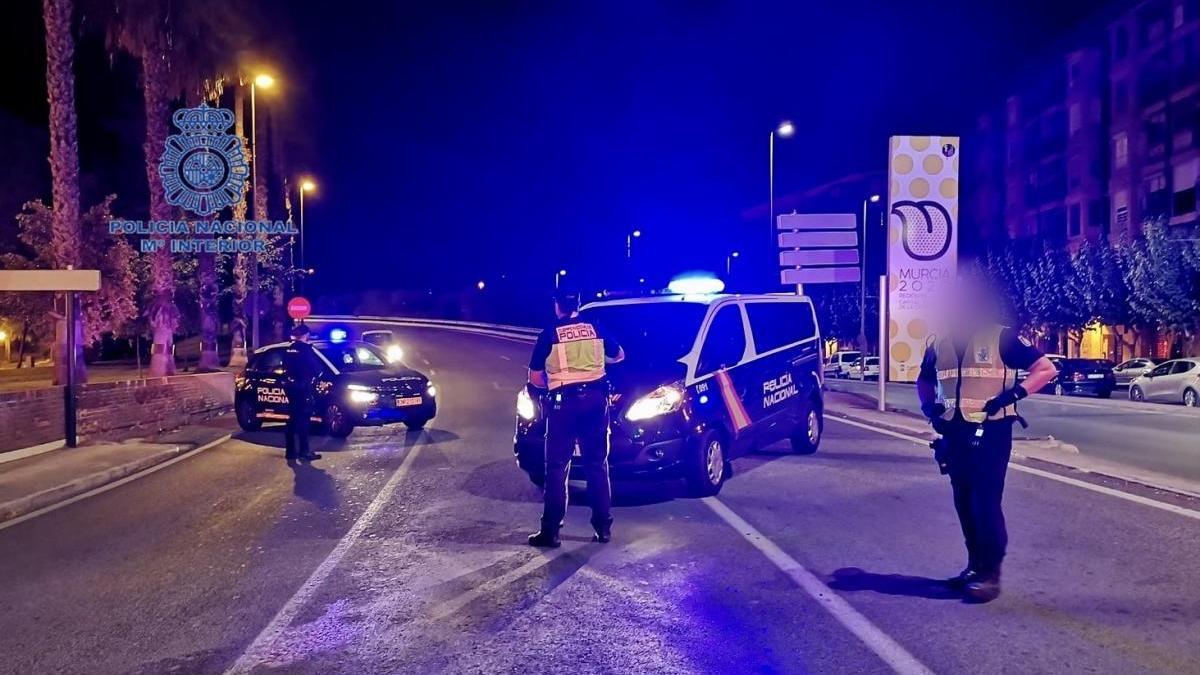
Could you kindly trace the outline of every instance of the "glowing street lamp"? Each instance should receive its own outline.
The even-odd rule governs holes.
[[[627,235],[627,260],[632,260],[632,250],[633,240],[642,236],[642,233],[640,229],[635,229]]]
[[[865,288],[867,280],[867,243],[868,233],[867,229],[868,205],[879,202],[881,198],[879,194],[873,194],[863,200],[862,235],[862,253],[860,287],[860,322],[859,345],[862,354],[866,355],[865,312]],[[860,371],[860,380],[865,381],[865,366]]]
[[[257,205],[263,203],[257,199],[259,195],[256,179],[259,156],[257,144],[256,119],[256,92],[259,87],[266,89],[272,88],[276,82],[270,74],[260,73],[252,79],[250,88],[251,98],[251,188],[253,192],[255,205],[254,214],[256,220],[266,220],[265,213],[260,213]],[[256,350],[259,346],[259,326],[260,322],[259,307],[259,262],[257,253],[252,253],[252,286],[255,290],[251,297],[251,312],[253,316],[251,324],[251,348]]]
[[[557,290],[560,286],[561,278],[567,275],[567,270],[561,269],[555,274],[555,287]]]
[[[776,243],[774,207],[774,143],[776,135],[782,138],[791,138],[795,132],[795,127],[791,122],[784,120],[770,133],[769,144],[769,242],[768,254],[776,248]]]
[[[481,280],[476,284],[477,288],[477,289],[481,291],[485,289],[486,285],[485,281]]]
[[[726,275],[727,279],[732,278],[732,264],[733,260],[740,257],[740,252],[735,250],[727,255],[727,264]]]

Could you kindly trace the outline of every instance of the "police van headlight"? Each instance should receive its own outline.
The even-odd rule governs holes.
[[[633,422],[654,418],[677,411],[682,405],[684,394],[683,389],[675,385],[665,385],[640,398],[631,405],[625,415],[626,419]]]
[[[524,420],[529,421],[533,421],[537,416],[537,407],[527,389],[523,388],[518,392],[517,399],[516,410],[519,417]]]
[[[378,399],[378,394],[368,387],[361,385],[352,384],[347,386],[351,402],[363,404],[375,403]]]

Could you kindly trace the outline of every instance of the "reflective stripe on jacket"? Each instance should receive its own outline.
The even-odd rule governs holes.
[[[953,340],[949,338],[943,338],[936,343],[936,365],[938,382],[946,410],[943,416],[947,421],[953,419],[955,411],[959,411],[965,420],[975,423],[1012,417],[1016,417],[1015,407],[1009,405],[991,416],[984,415],[983,408],[985,403],[1016,384],[1016,371],[1005,366],[1000,355],[1000,339],[1004,326],[994,326],[978,332],[972,337],[960,362]]]
[[[566,385],[578,384],[596,381],[605,377],[604,344],[593,325],[585,322],[578,322],[555,327],[556,340],[546,361],[545,371],[547,375],[549,389],[553,390]]]

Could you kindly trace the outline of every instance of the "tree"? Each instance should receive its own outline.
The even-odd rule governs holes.
[[[1130,293],[1131,314],[1140,321],[1176,333],[1177,340],[1200,330],[1200,272],[1191,263],[1190,243],[1170,236],[1166,227],[1160,220],[1144,225],[1143,235],[1129,247],[1129,262],[1125,277]]]
[[[50,161],[52,184],[53,223],[50,244],[53,268],[79,267],[80,211],[79,163],[75,101],[73,17],[74,0],[43,0],[43,13],[46,35],[47,69],[47,87],[49,107]],[[57,331],[54,383],[65,383],[67,371],[67,324],[64,316]],[[86,382],[86,372],[82,355],[82,340],[77,340],[77,380]]]

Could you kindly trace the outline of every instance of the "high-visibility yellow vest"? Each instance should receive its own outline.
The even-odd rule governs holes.
[[[549,388],[553,390],[563,386],[597,381],[605,377],[604,343],[592,324],[582,321],[556,327],[556,340],[546,361],[545,371],[547,375]]]
[[[1016,416],[1015,406],[1008,406],[990,416],[984,414],[983,409],[985,402],[1016,385],[1016,371],[1005,366],[1000,355],[1000,339],[1004,326],[995,326],[978,332],[971,338],[960,363],[953,339],[947,337],[940,340],[935,345],[937,377],[946,411],[943,416],[947,420],[953,419],[956,410],[969,422],[978,423],[988,420],[997,420]]]

